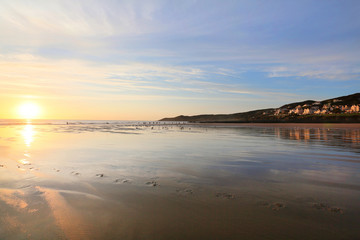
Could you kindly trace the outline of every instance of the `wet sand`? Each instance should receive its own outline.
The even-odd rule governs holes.
[[[179,126],[92,126],[70,126],[6,127],[0,128],[0,146],[3,151],[0,157],[0,239],[209,239],[356,239],[360,237],[358,226],[360,213],[359,199],[360,195],[360,137],[358,129],[272,128],[253,127],[235,128],[210,128],[185,125]]]
[[[270,127],[285,128],[283,127],[290,128],[333,128],[360,129],[360,123],[195,123],[195,125],[204,126],[212,126],[233,127]]]
[[[159,180],[161,186],[155,188],[146,186],[112,185],[94,182],[86,186],[81,184],[46,187],[29,187],[12,196],[16,196],[21,192],[21,196],[29,201],[29,207],[19,209],[18,213],[13,211],[11,207],[1,204],[2,211],[8,212],[1,221],[4,239],[39,239],[44,235],[51,239],[225,239],[356,239],[359,235],[357,228],[359,209],[345,202],[341,203],[341,211],[328,209],[327,204],[331,208],[333,194],[325,193],[320,186],[305,195],[296,193],[307,185],[297,186],[293,191],[289,192],[286,186],[267,185],[250,183],[251,187],[238,188],[208,187],[186,187],[193,192],[187,191],[180,186],[173,183]],[[18,228],[23,230],[17,233]]]

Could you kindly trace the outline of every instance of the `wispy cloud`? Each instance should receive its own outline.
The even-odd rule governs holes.
[[[104,5],[102,1],[95,1],[91,0],[87,1],[35,1],[31,2],[18,0],[2,2],[1,15],[4,25],[13,27],[15,31],[22,31],[29,34],[64,35],[83,36],[106,36],[136,34],[142,34],[152,30],[151,25],[147,24],[152,21],[154,12],[159,4],[149,1],[145,2],[141,1],[128,1],[108,2]]]
[[[0,56],[0,77],[2,80],[0,83],[3,89],[10,88],[14,91],[25,88],[29,91],[34,91],[43,94],[51,93],[59,96],[68,95],[87,95],[89,96],[107,94],[113,95],[126,93],[127,94],[156,94],[159,96],[173,98],[172,94],[180,97],[186,93],[203,94],[207,94],[207,98],[212,97],[216,97],[216,94],[227,93],[232,93],[258,95],[263,95],[266,91],[243,90],[239,84],[235,84],[208,81],[207,79],[213,75],[214,69],[209,72],[203,69],[188,67],[169,66],[140,63],[131,63],[114,65],[102,64],[97,64],[88,61],[72,60],[54,60],[50,62],[42,57],[27,54],[23,55]],[[221,70],[221,76],[225,70]],[[195,96],[183,96],[189,98]]]
[[[355,66],[343,66],[334,64],[324,65],[314,65],[310,64],[296,65],[291,65],[287,64],[286,66],[281,66],[267,68],[268,77],[272,78],[281,77],[302,77],[316,79],[322,79],[335,81],[356,80],[360,80],[360,69]]]

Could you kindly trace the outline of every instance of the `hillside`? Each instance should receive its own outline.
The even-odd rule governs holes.
[[[284,105],[279,108],[273,108],[257,110],[242,113],[224,114],[212,114],[189,116],[182,115],[171,118],[164,118],[159,121],[177,121],[200,122],[231,122],[233,123],[266,122],[272,123],[277,122],[307,122],[311,123],[318,122],[329,122],[333,123],[340,122],[349,123],[360,122],[360,93],[356,93],[351,95],[334,98],[321,101],[307,100],[305,101],[292,103]]]

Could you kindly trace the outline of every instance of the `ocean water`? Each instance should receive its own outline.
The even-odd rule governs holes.
[[[317,126],[307,127],[255,127],[247,126],[233,127],[205,126],[182,123],[168,123],[135,121],[40,121],[34,122],[2,120],[0,124],[0,239],[360,239],[360,129]]]

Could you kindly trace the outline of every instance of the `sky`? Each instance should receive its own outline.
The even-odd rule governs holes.
[[[310,99],[321,100],[360,92],[360,1],[356,0],[299,0],[234,0],[203,1],[189,0],[174,1],[150,0],[34,0],[30,1],[12,0],[2,0],[0,6],[0,118],[21,118],[15,109],[26,101],[36,104],[42,109],[37,118],[58,119],[141,120],[152,120],[180,115],[232,113],[258,109],[278,107],[287,103]]]

